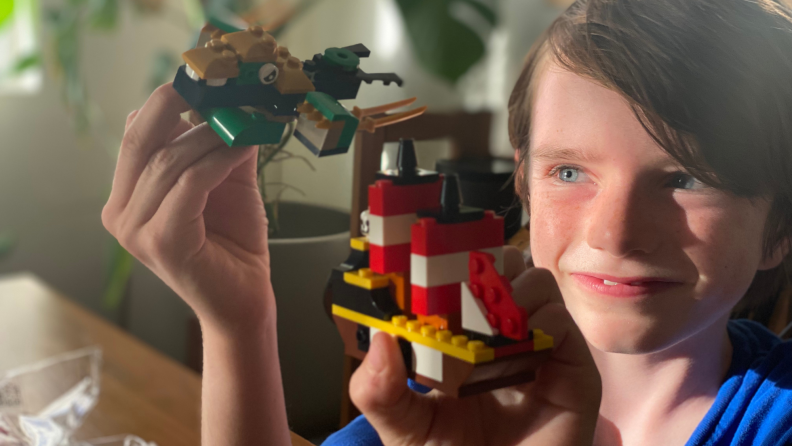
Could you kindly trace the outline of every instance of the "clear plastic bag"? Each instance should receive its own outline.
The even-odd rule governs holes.
[[[72,440],[71,436],[81,425],[87,415],[96,404],[99,396],[100,383],[101,351],[98,347],[90,347],[49,358],[39,362],[0,373],[0,446],[157,446],[153,443],[147,443],[138,437],[126,436],[109,437],[85,442]]]

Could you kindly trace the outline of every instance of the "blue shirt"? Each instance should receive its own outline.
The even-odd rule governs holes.
[[[727,329],[733,346],[732,362],[723,383],[713,404],[688,441],[686,446],[715,446],[738,445],[787,446],[792,445],[792,342],[781,342],[779,338],[760,324],[747,320],[733,320],[728,323]],[[343,429],[330,436],[321,446],[382,446],[381,442],[376,432],[364,417],[360,416]],[[422,386],[412,383],[413,390],[426,391]]]

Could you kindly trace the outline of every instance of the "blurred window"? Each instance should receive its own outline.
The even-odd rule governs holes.
[[[0,0],[0,94],[24,94],[34,93],[40,90],[42,82],[42,73],[40,57],[36,35],[35,19],[37,8],[36,0]]]

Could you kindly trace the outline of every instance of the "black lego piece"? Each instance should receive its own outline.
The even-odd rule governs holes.
[[[442,188],[441,199],[441,204],[442,208],[439,210],[422,210],[417,213],[419,218],[434,218],[439,223],[447,224],[473,221],[483,219],[485,214],[483,209],[464,206],[461,205],[460,193],[456,175],[445,175]]]
[[[384,170],[376,173],[376,179],[386,179],[391,181],[395,185],[402,185],[423,184],[436,182],[440,178],[440,174],[436,172],[417,168],[417,159],[413,139],[400,139],[397,160],[397,169]]]
[[[346,283],[344,279],[344,270],[340,268],[334,268],[329,279],[332,296],[332,303],[341,307],[385,321],[390,321],[393,316],[401,315],[402,311],[398,306],[391,296],[389,287],[369,290]]]
[[[356,44],[344,47],[342,48],[350,51],[360,58],[368,58],[370,55],[370,51],[363,43]]]
[[[494,211],[498,215],[504,217],[504,241],[507,241],[521,229],[522,208],[515,192],[514,180],[515,162],[509,159],[493,158],[478,158],[470,157],[465,158],[446,160],[438,160],[434,168],[443,175],[457,174],[462,200],[466,205]]]
[[[369,251],[360,251],[352,248],[348,257],[337,269],[343,272],[352,271],[369,267]],[[333,288],[333,276],[332,271],[326,283],[326,284],[323,296],[323,302],[326,314],[332,321]]]
[[[410,373],[413,369],[413,357],[412,346],[410,342],[402,338],[398,338],[398,342],[405,365],[405,369]]]
[[[393,82],[400,86],[404,83],[396,73],[366,73],[358,68],[352,71],[346,71],[340,67],[327,63],[322,54],[315,54],[312,59],[303,61],[303,71],[313,83],[316,90],[329,95],[337,100],[355,99],[362,81],[370,84],[376,80],[381,80],[386,86]],[[367,48],[361,44],[344,47],[360,57],[368,57],[369,52]]]
[[[370,328],[367,326],[358,323],[356,334],[357,344],[358,349],[364,352],[368,352],[370,344]]]
[[[369,251],[360,251],[355,249],[351,249],[348,258],[338,267],[344,271],[351,271],[369,267]]]
[[[224,86],[207,86],[205,80],[196,81],[186,74],[186,65],[182,65],[178,70],[172,86],[193,109],[199,109],[225,107],[240,107],[245,106],[262,107],[276,116],[300,116],[296,110],[297,106],[305,101],[306,94],[281,94],[274,85],[253,84],[237,85],[236,78],[229,78]]]
[[[366,73],[361,70],[358,70],[357,75],[358,79],[370,84],[374,81],[382,81],[385,86],[389,86],[391,82],[395,83],[399,86],[403,86],[403,81],[397,74],[393,73]]]
[[[511,345],[524,342],[526,340],[518,341],[514,340],[501,335],[491,336],[465,329],[463,334],[467,336],[469,340],[478,340],[484,342],[489,347],[493,348]],[[528,340],[533,340],[533,331],[529,330],[528,334],[529,334]]]

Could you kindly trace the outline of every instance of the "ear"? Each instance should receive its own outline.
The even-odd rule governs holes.
[[[771,255],[763,259],[759,266],[758,270],[770,270],[775,268],[780,265],[789,252],[790,250],[790,238],[785,238],[780,242],[779,242],[773,251]]]

